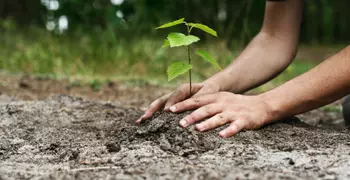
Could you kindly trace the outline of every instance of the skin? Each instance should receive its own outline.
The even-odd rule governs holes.
[[[176,113],[197,109],[180,121],[180,125],[185,128],[196,123],[195,127],[199,131],[208,131],[229,123],[230,125],[218,134],[225,138],[230,137],[245,129],[257,129],[267,124],[289,116],[296,115],[328,104],[350,93],[350,45],[340,52],[306,73],[274,89],[258,95],[247,96],[237,94],[249,90],[266,82],[279,74],[292,62],[296,54],[303,6],[303,0],[288,0],[281,2],[267,2],[263,27],[259,33],[236,60],[224,70],[220,72],[203,82],[193,85],[194,96],[190,97],[188,84],[183,85],[173,92],[156,100],[151,104],[137,123],[149,118],[157,111],[164,107],[165,111]]]

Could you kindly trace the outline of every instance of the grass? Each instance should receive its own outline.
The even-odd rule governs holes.
[[[86,79],[94,89],[98,90],[101,82],[109,80],[124,80],[138,84],[142,84],[146,81],[152,84],[173,85],[175,86],[179,84],[187,81],[187,75],[170,83],[167,82],[166,70],[171,61],[178,60],[186,60],[186,54],[183,48],[178,48],[171,51],[160,48],[163,43],[163,39],[153,39],[145,37],[137,40],[131,40],[111,31],[96,31],[89,33],[81,33],[83,32],[72,33],[68,36],[62,35],[55,35],[44,30],[33,27],[25,31],[20,32],[15,29],[8,29],[4,31],[0,37],[0,69],[13,73],[26,73],[44,76],[49,76],[54,78],[69,77],[74,83],[76,79]],[[258,88],[257,91],[262,91],[270,89],[306,71],[315,66],[314,62],[305,60],[297,59],[288,69],[275,79],[263,86]],[[233,49],[228,49],[223,40],[215,43],[200,44],[194,48],[203,47],[216,58],[221,66],[224,67],[230,63],[234,58],[238,56],[241,48]],[[193,79],[198,82],[203,80],[216,72],[214,68],[197,57],[194,61],[194,70]]]
[[[315,62],[301,59],[296,59],[287,69],[274,79],[271,81],[267,83],[262,86],[258,87],[255,91],[261,92],[262,91],[266,91],[271,89],[282,84],[287,81],[292,79],[306,72],[311,69],[317,65]]]

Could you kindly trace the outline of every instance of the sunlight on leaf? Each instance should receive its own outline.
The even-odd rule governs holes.
[[[168,76],[168,81],[170,81],[179,76],[187,72],[191,69],[192,69],[192,65],[184,63],[185,62],[173,62],[168,68],[167,72]]]
[[[195,36],[191,35],[186,36],[185,34],[179,33],[170,33],[167,38],[169,41],[170,47],[172,47],[187,46],[193,43],[197,42],[201,39]]]
[[[194,28],[200,29],[201,30],[216,37],[218,37],[217,32],[211,28],[205,25],[197,23],[188,23],[188,25],[193,27]]]
[[[206,61],[210,63],[217,68],[217,69],[222,70],[222,69],[215,59],[207,52],[203,50],[199,50],[195,53],[200,56]]]
[[[165,24],[156,28],[156,29],[160,29],[172,27],[183,23],[185,19],[186,18],[181,18],[181,19],[171,22]]]

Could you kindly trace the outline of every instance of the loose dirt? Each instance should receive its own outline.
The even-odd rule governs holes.
[[[126,108],[118,103],[112,103],[91,101],[76,97],[64,95],[56,95],[40,100],[23,101],[19,100],[12,101],[10,97],[3,94],[0,98],[0,179],[350,179],[350,132],[346,129],[333,129],[325,127],[316,127],[308,125],[295,118],[291,118],[265,127],[259,130],[242,132],[232,138],[222,139],[217,136],[218,130],[205,133],[196,132],[193,128],[183,129],[178,126],[178,121],[186,114],[174,114],[159,112],[150,120],[140,125],[134,123],[141,113],[138,109]],[[318,111],[318,117],[311,113],[300,116],[301,120],[316,118],[319,122],[324,117],[339,118],[322,111]]]
[[[113,102],[119,106],[128,107],[135,107],[140,108],[148,106],[151,101],[163,95],[172,91],[175,87],[164,87],[153,85],[143,81],[132,80],[123,82],[111,81],[91,83],[91,81],[80,79],[76,80],[62,79],[59,80],[46,77],[23,75],[9,75],[0,71],[0,95],[3,94],[10,96],[18,100],[42,100],[53,95],[60,94],[76,96],[95,101],[106,101]]]

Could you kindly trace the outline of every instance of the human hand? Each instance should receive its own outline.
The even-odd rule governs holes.
[[[153,101],[142,116],[136,121],[136,123],[140,123],[140,122],[149,118],[157,111],[164,107],[164,111],[169,111],[169,108],[175,104],[184,100],[191,97],[190,93],[190,85],[188,84],[183,84],[176,90]],[[192,84],[192,92],[193,96],[192,97],[197,97],[201,95],[219,92],[220,88],[220,87],[212,83],[206,82],[202,82],[204,83],[196,83]]]
[[[229,123],[230,125],[219,133],[220,137],[226,138],[230,137],[245,129],[257,129],[266,124],[276,119],[270,107],[262,97],[258,96],[249,96],[239,95],[227,92],[218,92],[220,93],[215,93],[203,95],[191,98],[182,102],[180,102],[170,107],[170,111],[176,113],[194,109],[197,109],[189,115],[185,117],[180,121],[180,125],[185,128],[206,118],[210,118],[209,119],[195,125],[196,130],[203,132],[214,129]]]

